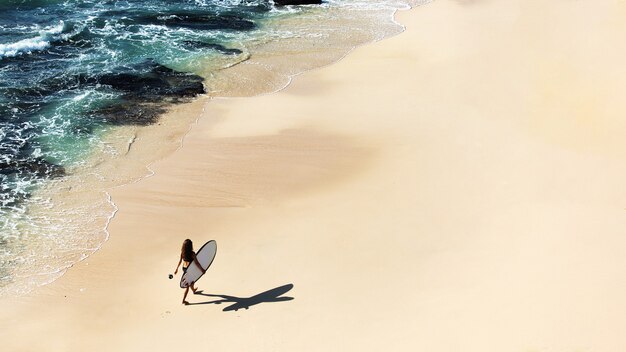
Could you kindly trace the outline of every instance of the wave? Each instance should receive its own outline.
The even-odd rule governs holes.
[[[54,4],[61,3],[66,0],[0,0],[0,9],[31,9],[40,7],[47,6]]]
[[[36,37],[25,39],[12,43],[4,44],[0,44],[0,59],[7,57],[13,57],[26,54],[29,54],[36,51],[41,51],[51,47],[53,43],[67,40],[81,32],[83,28],[77,28],[62,21],[57,25],[40,31],[38,36]]]

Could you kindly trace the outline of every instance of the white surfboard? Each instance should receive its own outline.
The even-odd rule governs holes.
[[[196,253],[196,258],[204,270],[205,271],[209,268],[213,261],[215,257],[217,249],[216,241],[212,240],[203,245]],[[185,288],[198,281],[200,277],[204,274],[195,261],[192,261],[188,267],[186,273],[184,273],[181,279],[180,284],[180,288]]]

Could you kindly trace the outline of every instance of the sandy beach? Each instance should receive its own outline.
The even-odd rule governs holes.
[[[619,1],[501,1],[439,0],[398,14],[397,21],[407,27],[403,34],[357,48],[338,63],[297,76],[287,88],[277,93],[248,98],[202,99],[176,108],[173,114],[201,113],[178,151],[150,166],[155,176],[109,191],[118,211],[109,228],[110,238],[98,252],[73,267],[62,278],[23,297],[0,299],[0,351],[173,351],[185,348],[222,351],[521,351],[561,352],[586,351],[618,352],[626,350],[626,187],[626,101],[621,97],[626,87],[626,3]],[[167,275],[174,272],[183,239],[191,238],[197,247],[212,238],[219,243],[215,263],[197,285],[204,292],[188,297],[191,306],[181,305],[183,291]]]

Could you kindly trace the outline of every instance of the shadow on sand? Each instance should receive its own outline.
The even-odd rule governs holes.
[[[194,294],[210,297],[216,297],[222,299],[196,303],[190,303],[189,305],[217,304],[228,303],[235,303],[224,308],[223,311],[236,311],[240,309],[247,309],[251,306],[263,303],[279,302],[293,300],[293,297],[280,297],[289,291],[293,288],[294,284],[287,284],[258,294],[247,298],[216,294],[209,294],[198,291]]]

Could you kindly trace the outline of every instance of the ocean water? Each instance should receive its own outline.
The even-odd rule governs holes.
[[[407,0],[330,0],[321,5],[276,7],[268,0],[2,0],[0,4],[0,296],[24,294],[59,277],[74,264],[95,252],[108,237],[107,227],[117,209],[106,189],[140,179],[148,172],[145,167],[151,158],[132,161],[126,155],[141,129],[155,128],[163,113],[174,104],[184,104],[199,96],[247,96],[275,91],[285,87],[294,75],[337,61],[356,46],[400,33],[403,28],[393,20],[394,11],[421,3]],[[119,174],[120,164],[143,163],[140,173]]]

